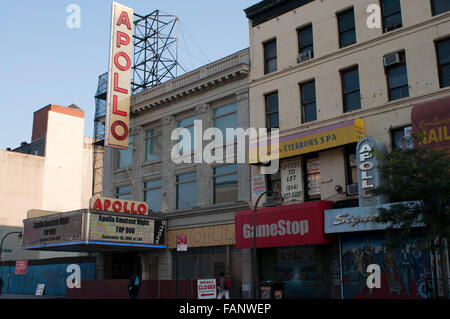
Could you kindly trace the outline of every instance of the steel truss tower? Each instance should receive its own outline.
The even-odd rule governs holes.
[[[163,13],[159,10],[156,10],[145,16],[134,14],[135,18],[134,23],[135,28],[134,33],[134,62],[132,82],[132,95],[137,93],[160,84],[177,76],[178,57],[177,46],[177,38],[175,32],[175,27],[178,21],[176,16]]]

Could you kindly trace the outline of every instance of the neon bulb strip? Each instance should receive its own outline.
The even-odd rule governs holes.
[[[43,248],[47,247],[64,246],[70,245],[85,244],[109,245],[118,246],[140,247],[155,248],[166,248],[166,246],[164,245],[137,244],[129,243],[114,243],[106,242],[86,241],[77,241],[73,242],[69,242],[44,245],[30,246],[22,247],[22,249]]]

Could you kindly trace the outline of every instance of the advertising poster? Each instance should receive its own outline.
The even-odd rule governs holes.
[[[353,234],[348,234],[343,238],[342,245],[342,253],[344,292],[344,298],[383,298],[396,299],[413,298],[418,299],[427,298],[427,285],[430,290],[432,283],[429,252],[423,239],[418,237],[411,237],[407,243],[397,248],[392,248],[386,243],[384,233],[361,234],[355,233]],[[381,288],[369,289],[366,284],[367,276],[366,269],[369,264],[379,264],[381,272]]]
[[[261,195],[265,190],[265,179],[264,175],[260,175],[256,176],[253,176],[252,179],[252,190],[254,195],[257,196]]]
[[[27,274],[27,270],[28,260],[18,260],[16,261],[15,270],[15,274],[18,275],[23,275]]]

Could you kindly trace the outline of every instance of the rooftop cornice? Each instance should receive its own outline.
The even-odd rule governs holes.
[[[148,109],[178,100],[207,89],[209,89],[226,82],[240,79],[249,75],[249,52],[248,48],[227,57],[199,68],[193,71],[154,87],[139,93],[131,97],[131,114],[135,115]]]

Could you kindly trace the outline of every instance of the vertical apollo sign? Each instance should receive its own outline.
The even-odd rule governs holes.
[[[130,108],[130,98],[132,63],[133,35],[133,10],[120,4],[114,2],[112,5],[111,28],[110,51],[107,99],[106,126],[105,146],[120,148],[128,148],[129,136]]]

